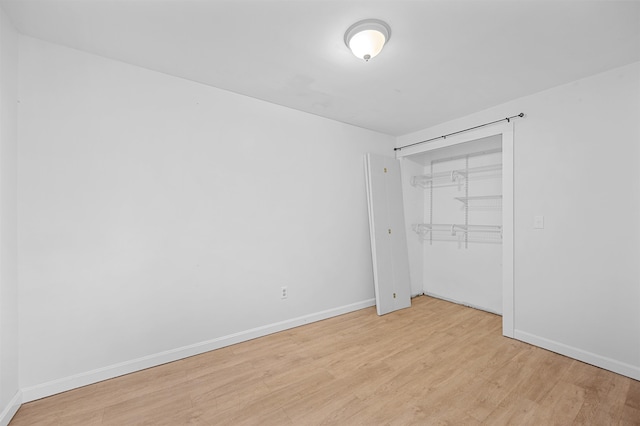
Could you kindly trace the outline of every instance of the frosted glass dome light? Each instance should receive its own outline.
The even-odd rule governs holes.
[[[368,62],[372,58],[379,54],[386,43],[390,39],[391,31],[389,26],[383,21],[375,19],[367,19],[354,24],[345,32],[345,43],[351,50],[355,56]]]

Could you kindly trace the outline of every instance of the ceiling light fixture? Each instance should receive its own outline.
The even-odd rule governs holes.
[[[351,50],[355,56],[368,62],[372,58],[379,54],[386,42],[390,39],[391,33],[390,27],[383,21],[376,19],[367,19],[358,22],[349,27],[345,34],[345,43]]]

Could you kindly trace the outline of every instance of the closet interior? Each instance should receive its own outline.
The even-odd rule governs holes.
[[[503,157],[502,136],[499,134],[451,146],[430,149],[427,143],[423,151],[400,157],[404,211],[412,294],[425,294],[502,315],[502,302],[503,198],[502,185]]]

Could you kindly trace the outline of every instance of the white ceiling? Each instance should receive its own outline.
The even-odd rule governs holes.
[[[21,33],[92,53],[392,135],[405,134],[605,70],[640,60],[640,1],[454,1],[264,0],[260,1],[182,0],[0,0],[0,4]],[[356,59],[343,43],[344,32],[352,23],[365,18],[379,18],[391,25],[392,37],[382,53],[368,63]]]

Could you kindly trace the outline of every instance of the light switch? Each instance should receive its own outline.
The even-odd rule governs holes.
[[[534,226],[533,224],[534,229],[544,229],[544,216],[538,215],[540,216],[534,216]]]

